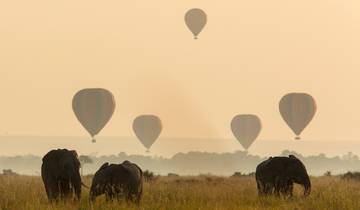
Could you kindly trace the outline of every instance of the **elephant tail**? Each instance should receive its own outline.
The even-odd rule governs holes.
[[[86,185],[82,182],[81,181],[81,185],[86,188],[89,189],[90,187]]]

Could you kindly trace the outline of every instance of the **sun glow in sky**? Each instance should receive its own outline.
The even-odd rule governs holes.
[[[306,140],[360,140],[360,92],[360,58],[360,3],[354,0],[254,1],[196,1],[180,1],[174,2],[162,0],[144,1],[77,1],[15,0],[0,2],[0,89],[1,97],[0,120],[0,133],[12,135],[87,136],[86,132],[77,121],[71,108],[71,101],[74,94],[82,88],[101,87],[110,90],[116,98],[116,109],[112,119],[99,135],[106,136],[134,136],[131,125],[134,118],[141,114],[157,114],[163,121],[163,130],[161,137],[188,138],[233,138],[229,124],[234,115],[245,113],[258,114],[264,127],[258,139],[288,139],[295,136],[279,116],[278,103],[283,95],[289,92],[307,92],[317,100],[318,111],[314,119],[301,136]],[[208,14],[208,23],[195,42],[184,22],[184,15],[187,10],[194,7],[202,8]]]

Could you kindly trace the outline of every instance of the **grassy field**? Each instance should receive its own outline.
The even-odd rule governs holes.
[[[91,209],[108,210],[131,209],[144,209],[148,210],[155,209],[173,210],[180,209],[188,210],[193,209],[200,209],[207,210],[211,209],[222,210],[232,209],[251,210],[263,210],[267,209],[278,210],[338,210],[347,209],[356,210],[360,209],[360,182],[352,181],[343,181],[336,177],[320,177],[312,178],[312,191],[310,196],[304,199],[301,195],[301,188],[296,186],[294,198],[289,199],[285,199],[273,197],[268,197],[260,198],[257,196],[256,185],[253,177],[245,177],[233,178],[202,176],[194,177],[161,177],[150,183],[146,182],[142,201],[140,207],[135,206],[124,202],[116,202],[106,203],[104,198],[100,197],[93,206],[88,203],[88,190],[84,188],[80,203],[73,202],[49,204],[46,197],[42,182],[40,177],[18,176],[0,176],[0,210],[58,210],[62,209],[71,210],[86,210]],[[90,178],[85,178],[84,183],[90,184]]]

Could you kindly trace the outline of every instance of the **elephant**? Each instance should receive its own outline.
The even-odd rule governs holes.
[[[81,194],[81,187],[82,183],[79,171],[80,164],[76,150],[58,149],[49,151],[42,159],[41,173],[42,179],[46,190],[47,198],[51,201],[62,199],[67,199],[73,196],[73,192],[75,195],[75,199],[80,200]]]
[[[123,197],[128,201],[132,201],[139,204],[141,199],[143,187],[143,173],[140,167],[135,164],[127,160],[120,164],[110,164],[107,162],[102,165],[94,175],[90,189],[90,201],[93,202],[95,201],[97,196],[105,194],[106,200],[110,200],[119,199]]]
[[[258,194],[261,195],[267,195],[274,194],[278,196],[281,194],[284,196],[292,197],[293,187],[294,183],[302,185],[304,188],[304,196],[308,196],[311,191],[311,183],[306,169],[303,163],[297,158],[293,155],[289,155],[289,157],[271,157],[266,160],[262,162],[257,166],[255,175],[257,184]]]

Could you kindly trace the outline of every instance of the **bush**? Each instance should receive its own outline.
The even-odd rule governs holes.
[[[10,169],[4,169],[3,171],[3,175],[8,176],[17,176],[18,174],[14,172]]]
[[[342,179],[351,180],[353,180],[360,181],[360,172],[350,172],[350,171],[342,175],[341,176]]]
[[[255,172],[247,173],[249,174],[244,174],[241,172],[236,172],[230,177],[236,177],[234,178],[239,177],[251,176],[251,177],[255,176]]]
[[[179,177],[179,175],[174,173],[168,173],[168,175],[166,176],[171,177]]]
[[[148,170],[145,170],[143,173],[143,175],[145,182],[149,182],[154,180],[155,178],[155,177],[154,173]]]
[[[329,177],[332,176],[331,171],[327,171],[324,173],[324,177],[325,176]]]
[[[236,172],[230,177],[241,177],[245,175],[240,172]]]

